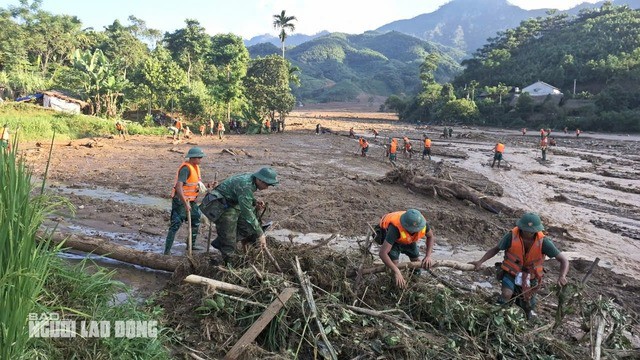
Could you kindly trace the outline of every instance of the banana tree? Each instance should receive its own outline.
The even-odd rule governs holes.
[[[107,116],[115,116],[117,112],[116,109],[117,98],[121,95],[128,82],[123,75],[118,73],[118,67],[110,63],[108,59],[99,48],[92,53],[88,50],[83,52],[76,50],[73,55],[73,62],[74,68],[80,71],[86,81],[82,84],[84,96],[89,100],[93,102],[94,108],[93,114],[98,114],[102,113],[102,106],[104,105]]]

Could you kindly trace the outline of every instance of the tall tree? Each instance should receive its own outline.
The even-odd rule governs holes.
[[[214,83],[206,84],[212,86],[214,94],[227,105],[227,121],[230,121],[231,111],[231,102],[241,97],[243,92],[243,80],[246,74],[249,60],[249,54],[244,44],[243,40],[238,36],[230,33],[228,34],[218,34],[211,38],[211,48],[208,56],[210,65],[214,66],[217,70],[217,76]]]
[[[179,29],[172,33],[166,33],[164,40],[166,47],[171,53],[173,58],[185,71],[187,75],[187,82],[190,84],[192,77],[199,77],[203,71],[206,60],[206,55],[211,46],[211,39],[197,20],[191,19],[187,19],[185,28]]]
[[[292,21],[297,21],[296,16],[287,16],[284,9],[280,14],[273,15],[274,20],[273,23],[274,29],[280,30],[279,36],[282,46],[282,57],[285,58],[285,40],[288,36],[287,32],[291,32],[295,31],[295,26]]]
[[[271,55],[264,58],[258,58],[252,61],[247,72],[247,76],[245,80],[246,94],[252,105],[261,116],[268,116],[271,121],[275,121],[276,111],[279,116],[279,131],[283,131],[285,126],[285,117],[292,110],[295,103],[295,97],[291,94],[290,81],[289,62],[282,58],[275,55]]]

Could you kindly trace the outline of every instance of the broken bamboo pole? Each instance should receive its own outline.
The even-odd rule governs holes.
[[[296,288],[285,288],[271,304],[267,308],[253,324],[236,343],[225,356],[223,360],[234,360],[240,357],[245,350],[247,346],[251,344],[264,329],[278,313],[280,310],[290,298],[297,290]]]
[[[335,350],[329,341],[324,331],[324,327],[321,322],[319,318],[317,313],[317,309],[313,295],[312,290],[311,283],[308,277],[303,273],[300,264],[299,259],[296,255],[295,260],[295,267],[297,276],[305,297],[307,301],[307,304],[311,313],[311,317],[314,318],[320,335],[329,352],[329,354],[332,360],[337,360],[337,354]]]
[[[221,290],[238,294],[243,295],[249,295],[254,292],[250,289],[236,285],[208,278],[197,275],[188,275],[184,280],[185,282],[193,284],[206,285],[210,286],[216,290]]]
[[[433,260],[431,263],[431,268],[440,267],[446,267],[455,269],[463,271],[471,271],[475,270],[474,265],[451,260]],[[387,267],[383,264],[361,270],[360,273],[362,275],[377,273],[386,271]],[[417,261],[415,262],[408,262],[397,264],[398,269],[416,269],[422,267],[422,261]],[[352,277],[358,275],[358,270],[352,270],[347,273],[347,277]]]

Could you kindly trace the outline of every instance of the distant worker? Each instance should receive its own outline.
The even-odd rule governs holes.
[[[177,232],[184,221],[187,221],[188,217],[191,219],[191,245],[194,246],[199,229],[201,213],[196,202],[199,193],[206,191],[206,187],[202,182],[200,168],[201,159],[206,155],[199,147],[193,147],[188,152],[186,156],[187,160],[180,165],[177,172],[172,192],[172,204],[169,230],[165,242],[165,247],[164,254],[169,256]]]
[[[565,126],[563,132],[564,130],[564,134],[567,134],[568,132],[568,127]]]
[[[356,138],[355,135],[354,129],[352,126],[349,131],[349,138],[351,138],[355,139]]]
[[[378,135],[379,135],[378,131],[374,128],[371,129],[374,136],[374,140],[377,140]]]
[[[267,118],[265,121],[265,122],[264,126],[267,132],[270,132],[271,130],[271,124],[270,119]]]
[[[199,131],[201,135],[202,136],[204,137],[206,133],[206,126],[203,122],[199,127]]]
[[[551,240],[543,234],[544,227],[539,216],[534,213],[525,213],[517,222],[516,226],[509,232],[505,234],[499,244],[488,250],[479,261],[470,262],[478,270],[484,262],[490,259],[504,249],[505,254],[498,276],[502,283],[501,295],[497,302],[501,304],[506,304],[516,296],[516,304],[524,309],[527,319],[530,319],[535,316],[535,294],[542,284],[545,256],[556,259],[560,264],[560,273],[557,280],[559,286],[567,285],[567,275],[569,268],[569,262],[563,253],[558,250]]]
[[[237,238],[243,239],[244,245],[255,244],[263,248],[267,246],[265,234],[256,213],[256,205],[264,204],[255,200],[254,192],[279,184],[276,171],[269,167],[265,167],[254,173],[245,173],[233,175],[221,182],[211,193],[218,196],[226,205],[215,222],[218,235],[212,243],[213,247],[219,250],[228,264],[235,256],[237,249]]]
[[[501,161],[503,158],[503,154],[505,147],[505,145],[501,143],[497,143],[495,146],[494,151],[494,156],[493,161],[491,167],[493,168],[497,159],[498,162],[498,168],[500,168]]]
[[[219,139],[221,140],[223,139],[223,135],[225,130],[224,124],[223,124],[222,120],[220,120],[217,125],[217,131]]]
[[[425,255],[422,261],[422,268],[427,269],[431,268],[431,256],[434,245],[434,235],[425,218],[417,209],[409,209],[406,211],[400,211],[388,213],[382,217],[379,223],[375,228],[375,241],[381,245],[379,252],[379,257],[387,267],[393,271],[396,285],[400,288],[405,288],[407,284],[401,272],[397,266],[401,254],[407,255],[412,262],[418,261],[420,256],[419,249],[417,244],[421,239],[426,237],[426,246]]]
[[[403,137],[403,153],[405,157],[407,157],[411,158],[413,150],[412,149],[412,145],[408,137],[404,136],[406,137]]]
[[[522,128],[521,132],[522,130],[522,135],[525,136],[527,131],[527,129],[526,128]]]
[[[116,126],[116,130],[119,138],[122,137],[124,141],[125,139],[126,141],[126,128],[124,124],[119,120],[117,120],[115,126]]]
[[[397,152],[398,142],[396,138],[392,138],[390,143],[389,146],[389,160],[394,164],[397,159]]]
[[[444,127],[442,137],[446,139],[448,136],[448,131],[446,127]]]
[[[209,134],[212,138],[214,136],[215,128],[215,122],[213,118],[210,118],[209,123]]]
[[[453,129],[454,128],[450,127],[448,129],[448,137],[451,138],[452,138],[453,133]]]
[[[540,146],[542,154],[542,161],[546,161],[546,154],[548,146],[548,137],[544,136],[540,142]]]
[[[426,155],[427,155],[429,160],[431,160],[431,139],[429,139],[429,137],[425,135],[424,142],[424,147],[422,155],[422,160],[424,160],[425,156]]]
[[[555,138],[551,137],[550,139],[549,137],[549,146],[556,146],[557,144]]]
[[[316,127],[315,134],[318,135],[320,134],[321,129],[321,125],[319,124],[317,124]]]
[[[542,127],[540,130],[540,137],[541,139],[545,137],[546,136],[545,131]]]
[[[575,132],[576,136],[576,138],[578,138],[581,132],[579,128],[577,128]]]
[[[365,138],[361,137],[360,136],[359,143],[361,150],[361,156],[365,158],[369,148],[369,144],[368,142]]]
[[[0,148],[5,149],[7,150],[5,151],[11,151],[10,135],[8,127],[8,124],[4,124],[3,127],[0,137]]]
[[[176,135],[177,133],[177,139],[180,140],[181,135],[184,132],[183,125],[182,121],[178,118],[177,117],[174,121],[174,126],[177,130]],[[174,136],[174,141],[175,139],[175,134]]]
[[[189,126],[184,126],[184,138],[187,139],[191,139],[191,138],[193,134],[194,133],[190,130]]]

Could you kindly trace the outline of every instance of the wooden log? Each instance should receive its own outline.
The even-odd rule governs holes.
[[[296,288],[285,288],[278,296],[278,298],[271,303],[268,307],[246,332],[242,336],[225,356],[224,360],[234,360],[240,357],[248,345],[252,343],[255,339],[278,313],[280,310],[290,298],[297,290]]]
[[[475,271],[474,265],[455,261],[451,260],[433,260],[431,264],[431,268],[440,267],[446,267],[455,269],[463,271]],[[383,264],[361,270],[359,274],[363,275],[382,272],[386,271],[387,267]],[[400,270],[409,268],[410,269],[421,268],[422,264],[421,260],[414,262],[410,262],[400,263],[396,265]],[[352,277],[358,275],[358,270],[352,270],[347,273],[347,277]]]
[[[126,246],[116,244],[106,239],[94,238],[78,235],[64,235],[60,233],[54,233],[50,240],[56,245],[58,245],[64,242],[63,248],[70,248],[84,252],[104,256],[113,259],[154,269],[174,272],[183,261],[184,257],[165,255],[162,254],[136,250]],[[40,241],[47,240],[40,237]]]
[[[184,280],[185,282],[193,284],[206,285],[210,286],[217,290],[221,290],[238,294],[243,295],[249,295],[253,293],[251,289],[233,284],[228,283],[204,277],[197,275],[188,275]]]

